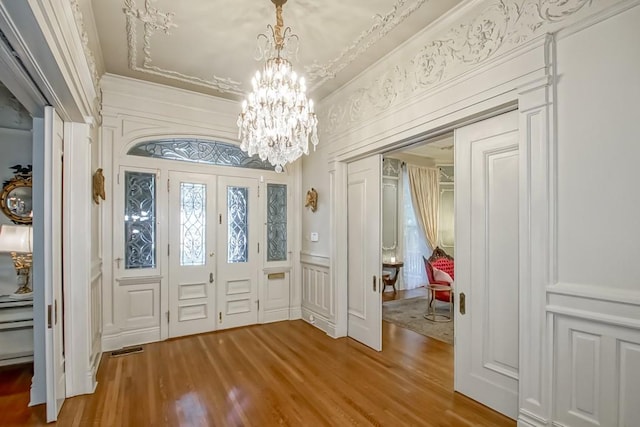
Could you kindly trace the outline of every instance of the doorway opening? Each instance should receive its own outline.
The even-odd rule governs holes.
[[[453,126],[454,155],[453,170],[443,171],[437,168],[406,166],[414,213],[432,252],[429,257],[419,253],[418,261],[405,260],[425,268],[427,294],[418,305],[418,312],[434,321],[444,318],[455,326],[454,389],[514,419],[518,414],[519,306],[519,146],[518,111],[511,111],[469,124]],[[376,154],[348,164],[348,176],[349,258],[349,317],[348,330],[350,336],[378,350],[382,348],[382,290],[393,278],[400,287],[408,287],[400,273],[406,264],[394,254],[383,260],[388,245],[383,245],[384,231],[382,197],[383,191],[382,156]],[[454,216],[450,223],[454,237],[451,255],[438,246],[442,238],[437,229],[439,215],[440,183],[443,174],[454,175],[453,184]],[[440,274],[434,257],[452,263],[449,283]],[[372,293],[369,271],[377,271],[384,284],[376,291],[374,276]],[[361,190],[378,184],[378,197]],[[372,299],[369,294],[379,294],[377,307],[367,305]],[[368,267],[372,260],[379,260],[374,269]],[[352,328],[352,320],[357,320],[359,329]],[[417,202],[429,200],[424,206],[417,206]],[[382,268],[394,270],[383,275]],[[404,247],[403,256],[410,251]],[[360,233],[352,232],[354,226]],[[359,330],[367,333],[356,335]],[[371,207],[380,206],[379,211]]]
[[[449,290],[453,287],[455,254],[454,229],[454,135],[452,131],[440,136],[384,155],[382,171],[382,206],[383,314],[383,320],[452,345],[454,336],[453,317],[453,296]],[[426,188],[427,194],[416,188],[416,180],[428,182],[431,178],[436,180]],[[440,291],[430,290],[429,285],[433,288],[438,285],[445,289]]]

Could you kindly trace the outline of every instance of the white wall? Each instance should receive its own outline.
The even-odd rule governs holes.
[[[640,91],[640,50],[637,45],[640,35],[640,5],[587,28],[569,29],[558,34],[557,51],[557,237],[557,272],[551,286],[550,311],[554,313],[554,336],[556,343],[554,358],[557,374],[554,382],[556,401],[554,419],[566,425],[637,425],[640,416],[638,379],[640,375],[640,223],[637,216],[640,211],[640,169],[637,165],[640,154],[638,126]]]
[[[636,7],[628,12],[573,34],[560,34],[557,52],[558,172],[558,282],[602,287],[607,289],[638,290],[640,283],[640,220],[640,192],[637,187],[640,180],[640,140],[638,126],[640,115],[640,50],[634,41],[640,40],[640,8]]]

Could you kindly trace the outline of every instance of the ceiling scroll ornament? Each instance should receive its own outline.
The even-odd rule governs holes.
[[[393,29],[404,21],[421,7],[427,0],[419,0],[415,1],[405,8],[407,0],[398,0],[390,11],[383,15],[377,14],[373,16],[371,26],[367,29],[361,32],[355,40],[350,45],[346,47],[334,58],[322,65],[316,61],[310,65],[305,67],[305,71],[312,83],[310,90],[313,91],[327,81],[333,79],[337,74],[354,61]]]
[[[161,32],[167,35],[171,35],[171,29],[179,27],[173,20],[175,14],[171,12],[163,12],[152,6],[153,0],[144,0],[144,9],[138,9],[134,0],[125,0],[123,12],[126,16],[126,24],[128,48],[128,65],[131,70],[159,76],[216,90],[223,93],[242,94],[241,83],[228,78],[214,76],[208,79],[192,76],[160,67],[154,64],[152,58],[152,36],[157,32]],[[137,26],[140,22],[143,26],[142,66],[139,65],[138,52]]]
[[[435,85],[447,80],[495,56],[498,51],[504,52],[548,30],[551,25],[562,20],[591,5],[593,0],[499,0],[489,4],[471,19],[452,28],[447,32],[422,46],[411,59],[383,72],[371,83],[356,89],[341,102],[334,102],[323,114],[327,132],[334,134],[347,129],[350,125],[387,109],[398,99],[404,99],[418,92],[424,92]]]
[[[95,110],[100,112],[101,108],[101,91],[99,86],[100,76],[98,71],[94,54],[89,43],[89,37],[85,28],[83,15],[80,7],[79,0],[72,0],[70,1],[74,18],[81,40],[85,57],[91,74],[92,82],[96,93],[96,97],[93,101]]]

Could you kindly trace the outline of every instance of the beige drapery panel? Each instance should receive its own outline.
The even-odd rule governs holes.
[[[408,173],[411,195],[416,216],[422,227],[428,242],[432,249],[436,249],[438,238],[439,206],[439,170],[436,168],[431,168],[408,165],[407,169]]]

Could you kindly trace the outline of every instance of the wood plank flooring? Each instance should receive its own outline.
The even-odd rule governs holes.
[[[453,347],[383,321],[383,352],[378,353],[348,338],[333,339],[301,320],[254,326],[194,336],[146,345],[143,353],[113,358],[105,354],[98,375],[99,384],[95,394],[67,399],[60,414],[58,425],[66,426],[383,426],[515,426],[515,422],[453,391]],[[43,425],[43,411],[30,411],[17,425]],[[0,425],[6,425],[4,416],[9,408],[0,406]]]

